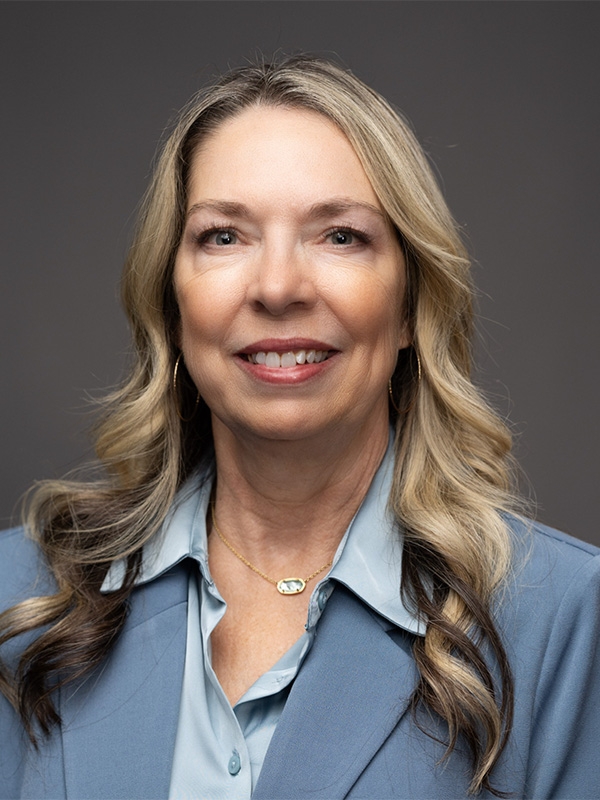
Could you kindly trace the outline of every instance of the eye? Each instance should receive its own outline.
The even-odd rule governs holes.
[[[217,246],[221,247],[233,245],[238,243],[238,237],[235,231],[231,229],[221,227],[217,225],[211,225],[200,231],[192,233],[192,237],[195,243],[200,246]]]
[[[217,231],[207,232],[206,237],[206,241],[221,246],[225,246],[237,243],[237,237],[231,230],[219,230]]]
[[[345,229],[341,229],[332,232],[328,235],[331,242],[335,245],[350,245],[354,243],[355,239],[355,235],[350,231]]]
[[[372,244],[373,238],[372,234],[366,231],[358,229],[355,227],[337,227],[329,230],[325,235],[325,239],[330,243],[338,247],[344,247],[366,245]]]

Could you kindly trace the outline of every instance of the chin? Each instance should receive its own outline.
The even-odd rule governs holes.
[[[235,419],[224,424],[240,439],[248,438],[255,438],[273,441],[300,441],[317,437],[322,437],[339,426],[339,417],[329,418],[322,417],[318,420],[314,414],[304,413],[292,413],[288,410],[284,412],[273,412],[266,414],[260,419]]]

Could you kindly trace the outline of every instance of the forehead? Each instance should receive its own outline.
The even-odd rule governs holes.
[[[333,197],[344,197],[382,208],[353,147],[343,132],[328,118],[312,110],[283,107],[258,106],[246,109],[224,122],[201,142],[193,156],[188,187],[188,206],[206,199],[238,200],[262,202],[266,199],[286,205],[321,202]]]

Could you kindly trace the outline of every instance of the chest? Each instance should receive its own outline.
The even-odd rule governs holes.
[[[273,586],[250,573],[238,582],[222,581],[219,586],[221,594],[227,605],[225,612],[210,634],[210,656],[213,669],[232,707],[252,685],[289,651],[305,632],[310,595],[308,591],[296,596],[282,596]]]

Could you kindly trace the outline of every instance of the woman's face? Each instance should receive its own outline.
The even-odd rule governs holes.
[[[387,383],[395,367],[398,350],[409,343],[404,318],[405,264],[399,244],[352,146],[341,131],[322,115],[308,110],[255,106],[224,122],[198,149],[191,165],[186,226],[176,257],[174,281],[180,312],[179,341],[187,368],[213,415],[237,435],[248,433],[274,439],[294,439],[321,434],[334,426],[365,431],[388,425]]]

